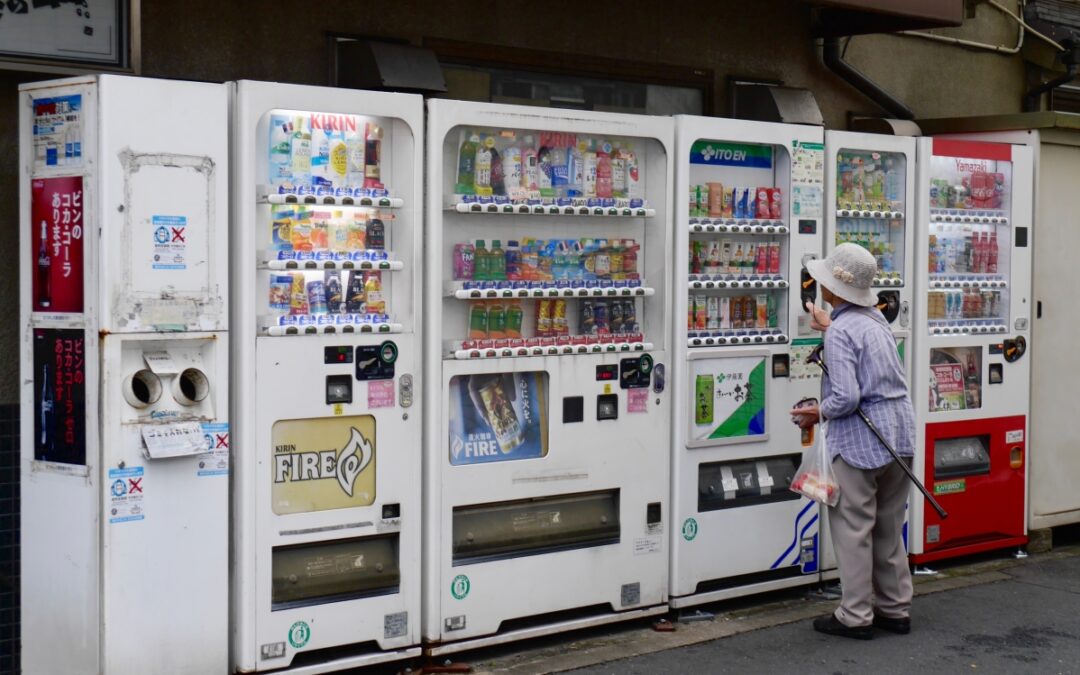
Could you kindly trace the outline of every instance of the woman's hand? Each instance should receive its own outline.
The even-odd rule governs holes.
[[[820,418],[819,406],[815,404],[802,407],[794,408],[789,410],[794,422],[802,429],[809,429],[819,422]]]
[[[804,304],[806,309],[811,315],[811,326],[814,330],[823,331],[827,330],[831,322],[829,314],[809,301]]]

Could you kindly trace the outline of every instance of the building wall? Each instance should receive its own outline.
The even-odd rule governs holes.
[[[142,73],[147,76],[219,81],[243,78],[314,84],[328,84],[327,31],[406,39],[420,45],[426,37],[605,57],[629,61],[705,68],[715,72],[715,112],[727,111],[726,78],[731,75],[776,80],[813,91],[830,128],[845,128],[848,113],[879,115],[876,106],[824,68],[810,30],[810,7],[796,0],[757,0],[745,3],[678,0],[637,12],[634,3],[595,3],[561,0],[530,4],[474,0],[423,1],[419,0],[326,0],[312,4],[191,0],[181,4],[142,0]],[[919,118],[1019,111],[1024,82],[1024,67],[1020,58],[963,49],[906,36],[863,36],[852,39],[846,58],[915,110]],[[0,250],[12,250],[17,241],[16,83],[44,76],[21,76],[0,71],[0,119],[11,123],[0,125],[0,224]],[[962,28],[938,31],[944,34],[1012,46],[1016,39],[1016,25],[996,9],[982,3]],[[16,355],[18,334],[17,267],[13,262],[0,270],[0,354]],[[17,402],[17,358],[0,359],[0,404]]]

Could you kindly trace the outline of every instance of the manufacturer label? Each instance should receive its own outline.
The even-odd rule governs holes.
[[[640,604],[641,600],[640,593],[640,582],[634,582],[636,583],[625,584],[621,586],[621,606],[625,607]]]
[[[642,555],[661,552],[661,541],[659,537],[644,537],[634,539],[634,555]]]
[[[403,637],[407,635],[408,617],[408,612],[391,613],[384,616],[384,639]]]
[[[471,585],[469,578],[465,575],[458,575],[453,580],[451,584],[451,592],[453,597],[458,600],[464,599],[470,593]]]
[[[959,493],[966,491],[966,479],[959,479],[957,480],[938,482],[934,484],[934,494],[937,495]]]
[[[687,518],[684,522],[682,528],[682,536],[687,541],[692,541],[696,538],[698,531],[698,526],[697,521],[693,518]]]
[[[1021,428],[1020,430],[1014,430],[1006,432],[1006,443],[1018,443],[1024,441],[1024,432]]]

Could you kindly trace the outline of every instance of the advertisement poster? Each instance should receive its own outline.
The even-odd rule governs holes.
[[[714,442],[735,439],[764,440],[766,424],[766,356],[748,356],[731,358],[700,359],[690,361],[690,374],[691,398],[694,402],[688,443],[692,445],[710,445]]]
[[[935,364],[930,366],[929,397],[930,412],[961,410],[966,409],[964,379],[962,366],[958,364]]]
[[[931,350],[929,408],[932,412],[981,408],[982,347],[950,347],[948,348],[936,348]]]
[[[34,443],[36,460],[77,465],[86,465],[86,360],[84,331],[75,329],[35,329],[33,335],[34,397]]]
[[[32,179],[31,226],[30,241],[34,271],[32,277],[33,311],[53,313],[81,313],[83,309],[83,179],[79,177]]]
[[[272,429],[273,463],[272,507],[275,514],[301,513],[371,505],[375,501],[376,443],[376,424],[373,415],[276,421]]]
[[[453,466],[544,457],[548,450],[547,372],[526,372],[455,376],[450,383],[450,461]]]
[[[73,168],[82,166],[82,96],[78,94],[48,98],[33,99],[33,138],[34,170],[59,167]]]
[[[108,495],[109,507],[109,523],[113,524],[145,520],[144,492],[145,488],[144,477],[144,467],[127,467],[122,469],[109,469]]]

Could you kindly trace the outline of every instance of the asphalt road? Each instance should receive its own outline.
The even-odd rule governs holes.
[[[1015,675],[1030,674],[1080,673],[1080,555],[1054,559],[1034,559],[1001,570],[1002,580],[923,595],[915,599],[912,612],[913,632],[905,637],[877,630],[873,641],[860,641],[815,633],[806,619],[733,635],[724,638],[569,671],[581,675],[683,673],[797,673],[801,675],[873,673],[877,675],[897,674],[966,673]]]

